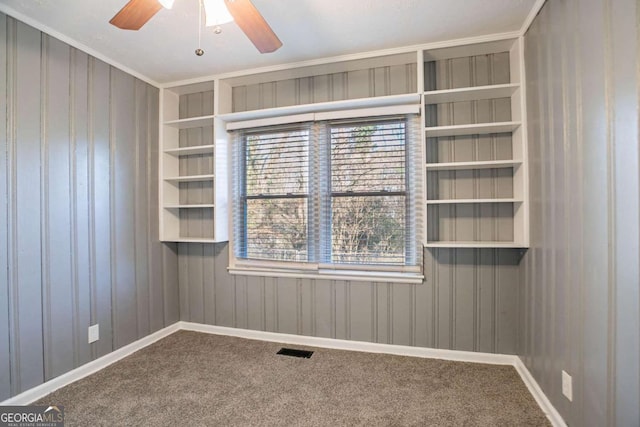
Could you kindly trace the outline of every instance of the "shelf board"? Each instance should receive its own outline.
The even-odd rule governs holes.
[[[163,207],[166,209],[187,209],[208,208],[214,208],[214,204],[184,204],[180,205],[169,205]]]
[[[205,116],[195,117],[190,118],[174,120],[164,122],[164,125],[179,129],[183,129],[203,127],[212,126],[214,125],[214,115],[209,115]]]
[[[429,171],[438,171],[461,170],[486,169],[511,168],[520,166],[522,163],[521,161],[507,160],[497,160],[493,161],[481,161],[459,162],[426,163],[426,169]]]
[[[424,104],[435,104],[455,102],[481,100],[511,97],[515,91],[519,88],[519,84],[514,83],[512,84],[507,84],[480,86],[431,91],[424,92]]]
[[[209,174],[207,175],[200,175],[184,176],[172,177],[164,178],[165,181],[172,182],[189,182],[208,181],[212,181],[214,180],[214,176],[213,174]]]
[[[522,203],[522,200],[514,199],[435,199],[431,200],[427,200],[427,205],[454,205],[476,203]]]
[[[217,241],[216,239],[210,238],[185,237],[184,237],[178,237],[174,238],[166,238],[161,241],[168,242],[191,243],[216,243]]]
[[[182,156],[202,154],[213,154],[214,145],[201,145],[203,146],[184,147],[169,149],[164,150],[164,153],[177,157]]]
[[[501,198],[495,199],[443,199],[427,200],[426,203],[429,204],[465,204],[504,203],[522,203],[522,200],[515,199],[511,198]]]
[[[481,134],[508,133],[515,131],[520,126],[520,122],[498,122],[494,123],[485,123],[447,126],[425,127],[426,137],[438,137],[455,136]]]
[[[526,246],[522,244],[516,242],[484,241],[473,242],[465,241],[439,241],[437,242],[427,242],[423,247],[438,248],[525,248]]]

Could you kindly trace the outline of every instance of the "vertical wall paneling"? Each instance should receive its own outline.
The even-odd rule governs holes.
[[[216,301],[215,286],[208,285],[210,286],[204,286],[204,323],[215,323],[216,305]],[[203,279],[215,277],[215,263],[210,263],[203,264]],[[211,259],[213,258],[215,251],[215,245],[205,245],[204,250],[204,257]],[[204,282],[209,284],[212,282]]]
[[[277,332],[276,317],[277,310],[276,289],[276,280],[272,278],[264,278],[265,285],[264,290],[264,302],[260,303],[264,306],[264,316],[265,330],[271,332]],[[226,287],[223,283],[220,287]],[[226,247],[222,250],[226,252]]]
[[[232,91],[233,111],[236,112],[303,104],[325,102],[379,96],[415,93],[417,88],[416,64],[411,64],[396,65],[370,68],[365,69],[269,82],[235,86]]]
[[[147,204],[140,207],[140,215],[144,214],[146,218],[147,240],[148,307],[150,332],[154,332],[178,320],[178,315],[167,315],[164,302],[171,297],[170,306],[178,307],[177,299],[172,296],[168,296],[165,287],[165,283],[172,283],[177,290],[177,278],[171,277],[177,266],[176,262],[165,262],[164,253],[172,253],[169,245],[162,244],[158,239],[159,233],[159,218],[157,214],[159,207],[159,164],[156,160],[159,155],[159,130],[156,121],[159,116],[159,90],[147,86],[146,95],[147,115],[143,118],[142,122],[146,128],[147,140],[144,164],[148,165],[141,173],[146,175],[146,188],[140,188],[146,194]],[[177,259],[174,250],[173,255],[175,261]]]
[[[215,244],[215,250],[214,257],[203,260],[203,262],[214,263],[214,269],[213,284],[215,291],[215,324],[222,326],[233,326],[235,301],[234,284],[232,277],[227,271],[228,263],[228,244]],[[179,261],[184,255],[183,247],[187,245],[179,245]],[[208,283],[211,287],[212,278],[208,278]],[[269,300],[266,296],[264,300]]]
[[[247,277],[247,287],[245,287],[244,292],[246,308],[246,328],[256,330],[264,330],[265,328],[264,322],[265,318],[264,307],[264,278],[256,277]],[[210,284],[206,289],[213,288]],[[250,289],[255,289],[255,291],[251,293]]]
[[[119,348],[134,341],[138,332],[136,307],[137,309],[136,276],[135,267],[136,263],[135,202],[135,185],[129,184],[135,182],[136,172],[136,145],[127,142],[136,141],[136,106],[135,79],[120,70],[112,69],[111,74],[111,128],[112,180],[113,184],[112,191],[112,259],[113,289],[112,296],[114,315],[112,319],[114,328],[114,347]]]
[[[353,281],[339,281],[230,275],[227,271],[228,259],[228,243],[205,244],[204,255],[198,243],[179,243],[178,247],[180,275],[180,314],[182,319],[216,325],[360,341],[514,354],[519,337],[518,301],[520,252],[510,249],[431,249],[425,252],[426,281],[418,285]]]
[[[149,115],[149,106],[147,100],[147,85],[139,80],[135,80],[134,92],[135,96],[135,148],[134,157],[135,176],[134,180],[135,184],[134,202],[135,258],[136,265],[135,272],[135,292],[137,306],[135,310],[137,317],[138,336],[150,334],[148,253],[149,245],[147,207],[149,203],[147,189],[147,167],[148,163],[147,154],[149,139],[149,130],[147,124],[147,119]],[[138,265],[146,267],[137,269]]]
[[[7,70],[6,78],[0,79],[0,100],[6,100],[6,102],[0,102],[0,354],[10,355],[9,340],[9,271],[9,235],[11,227],[9,221],[9,172],[9,143],[7,121],[8,104],[10,99],[8,95],[10,79],[12,76],[8,69],[7,48],[8,44],[6,40],[0,39],[0,70]],[[0,362],[0,401],[9,397],[11,393],[10,366],[10,357],[1,357]],[[0,35],[7,36],[7,17],[0,13]]]
[[[13,171],[14,179],[12,191],[14,191],[12,207],[14,221],[13,271],[12,284],[14,291],[12,298],[13,308],[13,344],[17,390],[25,390],[43,382],[43,331],[41,282],[42,278],[41,264],[33,261],[40,259],[42,235],[41,224],[41,207],[40,192],[33,190],[41,187],[41,84],[41,32],[19,22],[16,26],[15,64],[14,135]]]
[[[282,278],[278,280],[278,285],[276,294],[278,310],[276,314],[278,331],[285,333],[296,334],[298,333],[298,295],[299,289],[297,283],[297,279],[291,278]]]
[[[392,284],[391,287],[392,302],[390,306],[392,311],[391,328],[392,340],[392,344],[405,345],[414,345],[414,337],[413,333],[414,327],[414,310],[413,312],[414,289],[416,285],[408,286],[400,284]]]
[[[77,294],[75,288],[73,234],[69,226],[72,222],[72,208],[75,204],[72,199],[73,189],[71,183],[74,175],[72,167],[73,151],[71,132],[69,77],[71,72],[70,50],[69,46],[47,36],[43,36],[43,63],[42,84],[44,97],[43,102],[43,175],[42,179],[43,215],[42,225],[43,231],[43,297],[45,301],[43,305],[45,358],[45,376],[47,380],[75,367],[76,332],[75,315]],[[52,82],[67,82],[67,84],[49,84]]]
[[[640,236],[640,192],[638,175],[640,154],[638,138],[640,130],[638,113],[640,92],[640,84],[638,74],[640,59],[638,48],[640,37],[640,9],[636,1],[635,21],[628,11],[633,7],[632,2],[612,2],[609,6],[607,26],[611,32],[609,43],[610,72],[609,105],[610,134],[613,138],[611,160],[615,165],[613,191],[617,208],[614,215],[614,236],[616,258],[613,266],[617,288],[612,296],[615,310],[610,321],[616,327],[610,355],[613,372],[609,372],[612,399],[609,422],[620,426],[629,425],[640,421],[640,350],[640,252],[638,241],[627,236]],[[636,41],[635,49],[628,49],[629,39]],[[635,93],[635,98],[628,96]]]
[[[62,374],[179,320],[177,248],[158,242],[158,124],[159,90],[6,15],[0,15],[0,141],[0,285],[0,401]],[[99,324],[100,340],[88,344],[88,327],[92,324]]]
[[[584,350],[587,355],[583,372],[583,395],[585,402],[585,408],[591,408],[590,422],[596,425],[606,425],[608,399],[607,390],[609,306],[610,268],[610,240],[609,228],[611,195],[609,191],[609,143],[606,104],[607,88],[605,82],[605,48],[604,9],[606,1],[594,1],[587,7],[581,5],[578,29],[583,35],[580,41],[582,46],[579,67],[590,72],[583,72],[578,83],[582,86],[583,93],[588,94],[581,106],[583,118],[583,128],[582,143],[585,147],[583,160],[585,189],[588,189],[590,199],[600,201],[591,205],[583,214],[583,234],[588,236],[583,252],[583,267],[585,271],[582,296],[585,311],[590,314],[583,319]],[[601,248],[609,247],[607,252],[603,253]],[[601,60],[593,61],[594,57]]]
[[[521,262],[523,285],[520,301],[522,339],[519,353],[541,387],[569,425],[638,425],[640,421],[640,273],[639,269],[640,217],[640,173],[638,139],[638,97],[640,81],[638,74],[638,3],[632,0],[615,1],[611,0],[570,1],[548,0],[525,36],[525,63],[527,70],[527,107],[531,166],[530,185],[532,208],[531,248]],[[561,393],[561,370],[567,371],[573,377],[573,401],[569,402]]]
[[[70,126],[72,154],[71,158],[72,208],[73,275],[74,303],[74,330],[76,362],[76,366],[89,362],[91,358],[91,348],[86,345],[87,337],[87,326],[91,321],[91,289],[89,285],[91,279],[89,249],[89,210],[90,202],[88,194],[89,177],[88,122],[87,94],[88,86],[88,55],[72,47],[70,54],[70,77],[69,81],[70,103]]]
[[[92,358],[99,357],[113,351],[112,316],[112,307],[111,294],[112,286],[111,253],[111,187],[110,173],[111,169],[110,136],[110,67],[103,62],[89,57],[88,102],[88,107],[90,159],[90,215],[91,219],[90,234],[91,273],[92,323],[99,325],[101,339],[92,345]]]
[[[349,282],[339,280],[341,281],[332,281],[330,282],[333,289],[332,300],[333,324],[333,338],[340,339],[348,339],[351,331],[350,325],[348,323],[349,319],[348,308],[349,310],[348,298]]]
[[[234,303],[236,308],[235,310],[234,323],[235,327],[245,329],[247,328],[248,320],[248,299],[247,290],[248,282],[253,280],[253,278],[245,277],[236,277],[235,284],[235,288]]]
[[[350,339],[358,341],[374,341],[373,329],[374,303],[374,287],[369,284],[360,282],[351,282],[349,288],[349,310],[350,316],[349,320],[350,328]]]
[[[315,281],[311,280],[299,280],[298,287],[299,290],[298,294],[299,298],[297,315],[298,319],[298,333],[302,335],[314,336],[313,328],[314,326],[313,295],[313,289]]]
[[[312,310],[314,314],[314,318],[313,320],[315,336],[331,338],[332,336],[331,293],[331,287],[328,280],[315,280],[313,284],[313,297]]]

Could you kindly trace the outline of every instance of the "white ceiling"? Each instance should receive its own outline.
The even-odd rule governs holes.
[[[108,21],[128,0],[0,0],[0,10],[71,40],[155,82],[162,83],[255,68],[327,57],[520,30],[536,0],[252,0],[283,43],[283,47],[271,54],[260,54],[234,23],[224,24],[222,34],[215,35],[210,28],[204,30],[202,45],[206,55],[198,58],[194,53],[198,41],[197,26],[198,0],[176,0],[173,9],[160,11],[139,31],[124,31],[111,26]]]

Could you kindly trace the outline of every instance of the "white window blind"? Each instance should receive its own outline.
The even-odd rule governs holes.
[[[345,264],[379,264],[404,265],[406,261],[406,217],[407,213],[406,196],[406,153],[405,149],[406,133],[405,119],[363,122],[353,124],[334,124],[330,126],[331,229],[330,253],[325,256],[330,263]]]
[[[240,246],[240,256],[247,258],[292,261],[308,261],[307,245],[308,241],[308,219],[309,141],[309,131],[306,127],[305,128],[266,130],[246,133],[244,139],[244,191],[243,223],[239,229],[244,240]]]
[[[415,196],[419,194],[421,181],[419,173],[419,120],[414,115],[379,117],[336,121],[332,120],[291,125],[238,130],[234,132],[234,168],[233,172],[234,214],[234,257],[241,262],[265,264],[271,261],[279,269],[308,269],[324,270],[415,271],[421,258],[416,255],[419,239],[416,212],[418,212]]]

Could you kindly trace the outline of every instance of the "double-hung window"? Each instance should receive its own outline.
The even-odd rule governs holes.
[[[421,259],[417,218],[420,211],[418,197],[421,180],[418,170],[420,138],[414,130],[417,120],[414,114],[351,119],[310,121],[292,124],[243,129],[234,132],[233,191],[233,253],[230,271],[234,273],[377,280],[419,281]]]

